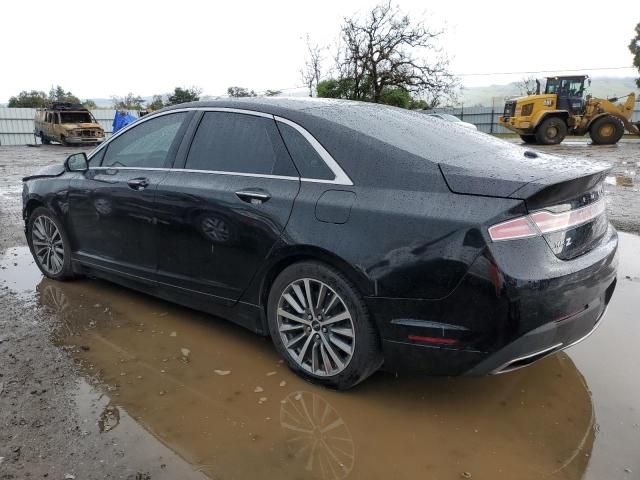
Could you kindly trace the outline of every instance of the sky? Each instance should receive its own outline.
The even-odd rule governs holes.
[[[378,2],[362,0],[286,1],[243,1],[224,2],[184,0],[174,1],[112,0],[108,2],[53,2],[49,0],[10,1],[0,5],[0,104],[22,90],[47,90],[58,83],[82,99],[121,96],[129,92],[144,96],[171,92],[177,86],[199,86],[205,95],[223,95],[229,86],[241,86],[260,91],[275,89],[286,91],[302,85],[300,70],[304,62],[305,37],[308,33],[317,43],[329,46],[326,54],[328,63],[344,17],[366,12]],[[506,83],[518,80],[526,74],[494,75],[501,72],[546,71],[553,73],[582,68],[592,76],[632,76],[638,73],[632,68],[601,70],[595,68],[630,67],[632,58],[627,46],[640,19],[640,1],[620,0],[610,4],[578,2],[554,2],[546,9],[544,3],[508,1],[469,1],[427,2],[423,0],[401,0],[395,3],[415,19],[423,19],[428,26],[445,32],[439,37],[439,45],[450,59],[450,68],[467,87]]]

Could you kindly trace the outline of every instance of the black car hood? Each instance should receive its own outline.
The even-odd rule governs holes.
[[[65,171],[64,165],[60,164],[51,165],[41,168],[31,175],[25,177],[21,180],[26,181],[37,178],[56,177],[62,175]]]
[[[447,159],[440,159],[438,164],[449,187],[454,193],[521,199],[526,199],[539,191],[552,185],[589,177],[603,177],[610,168],[607,164],[576,158],[555,156],[501,142],[500,148],[485,148]]]

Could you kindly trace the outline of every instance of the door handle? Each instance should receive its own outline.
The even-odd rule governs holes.
[[[149,186],[149,180],[146,178],[136,178],[129,180],[127,183],[129,187],[133,189],[138,191],[143,190],[147,187]]]
[[[236,196],[245,202],[253,204],[261,204],[267,201],[272,197],[267,191],[256,189],[248,189],[246,190],[235,191]]]

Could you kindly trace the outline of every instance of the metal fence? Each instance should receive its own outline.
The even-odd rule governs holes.
[[[28,108],[0,108],[0,146],[33,144],[41,140],[34,138],[34,119],[36,110]],[[431,112],[448,113],[453,114],[462,120],[476,125],[480,131],[494,134],[509,133],[511,132],[498,124],[498,117],[503,113],[503,105],[493,107],[473,107],[439,108]],[[107,137],[111,135],[112,123],[116,111],[111,109],[91,110],[95,118],[102,126]],[[633,121],[640,122],[640,106],[634,112]],[[130,112],[135,116],[137,112]]]
[[[429,111],[435,113],[448,113],[454,115],[464,121],[476,125],[479,130],[486,133],[497,134],[514,133],[498,124],[498,117],[502,115],[505,106],[501,105],[493,107],[474,107],[468,108],[464,107],[446,108],[439,108]],[[637,105],[632,118],[632,121],[636,122],[640,121],[640,106]]]
[[[34,118],[36,113],[36,109],[28,108],[0,108],[0,146],[15,145],[24,145],[28,144],[39,143],[40,139],[36,139],[34,135]],[[106,137],[111,135],[113,119],[117,110],[107,109],[98,109],[91,111],[95,118],[101,125],[105,132]],[[135,116],[137,112],[129,112]]]

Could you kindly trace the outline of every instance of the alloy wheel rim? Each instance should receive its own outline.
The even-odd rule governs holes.
[[[277,307],[277,326],[283,345],[296,364],[306,371],[317,376],[325,377],[337,375],[347,367],[353,356],[355,345],[355,329],[351,314],[342,298],[327,284],[316,279],[304,278],[290,283],[281,294]]]
[[[31,236],[32,243],[35,256],[39,264],[48,274],[55,275],[62,271],[64,264],[64,247],[61,234],[54,222],[47,216],[41,215],[35,219],[32,229]]]

